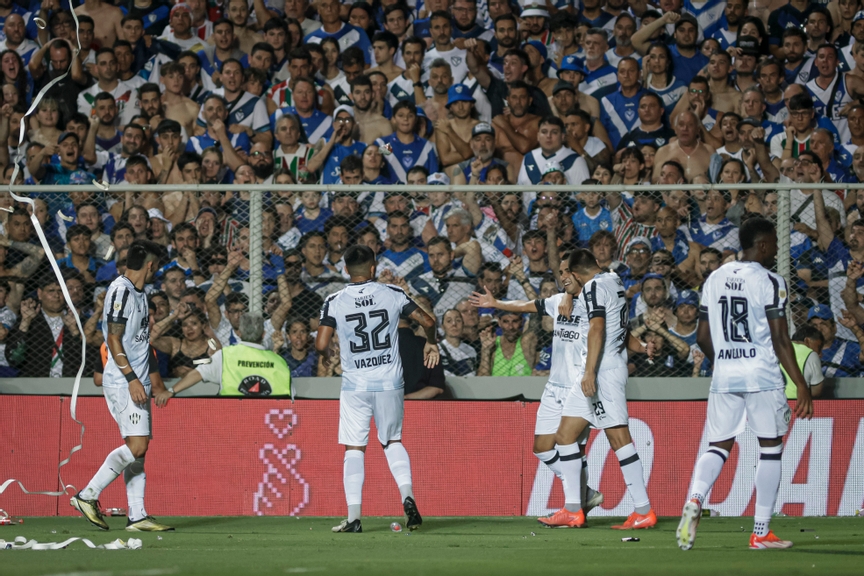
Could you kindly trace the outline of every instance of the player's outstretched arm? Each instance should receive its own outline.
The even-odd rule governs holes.
[[[810,389],[798,366],[788,330],[787,320],[785,316],[768,319],[774,350],[781,364],[797,388],[797,399],[795,411],[796,418],[810,419],[813,414],[813,407]]]
[[[537,307],[534,300],[524,301],[515,300],[511,301],[501,301],[496,299],[489,291],[484,285],[482,293],[473,292],[468,301],[475,307],[480,308],[493,308],[501,310],[522,313],[533,313],[538,312]]]
[[[112,358],[120,371],[124,376],[129,384],[129,388],[130,396],[135,404],[144,405],[147,401],[147,395],[143,385],[133,370],[127,357],[122,343],[122,339],[125,332],[126,327],[125,323],[116,323],[108,322],[108,331],[107,346]]]
[[[425,311],[418,306],[414,311],[412,311],[409,317],[420,324],[423,328],[426,336],[426,343],[424,347],[424,365],[428,368],[434,368],[438,363],[440,358],[437,341],[436,320]]]

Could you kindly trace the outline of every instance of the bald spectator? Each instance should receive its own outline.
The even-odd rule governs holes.
[[[704,143],[699,140],[701,121],[692,111],[684,111],[678,116],[674,127],[677,140],[660,148],[657,152],[654,162],[654,179],[658,178],[660,174],[660,168],[667,160],[676,160],[685,170],[685,177],[690,180],[697,176],[707,176],[711,155],[715,152],[714,148]]]

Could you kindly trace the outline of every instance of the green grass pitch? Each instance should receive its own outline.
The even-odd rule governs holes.
[[[81,576],[187,574],[250,576],[261,574],[344,574],[430,576],[457,575],[596,574],[736,574],[784,574],[864,574],[864,518],[775,518],[771,526],[779,536],[793,540],[796,546],[789,550],[750,551],[747,546],[753,518],[703,518],[695,548],[688,552],[679,551],[674,540],[678,518],[663,518],[655,529],[621,533],[608,528],[622,519],[589,518],[589,528],[577,530],[546,530],[530,518],[427,518],[422,528],[411,534],[390,532],[389,523],[400,518],[364,518],[363,534],[333,534],[329,529],[339,521],[331,518],[217,517],[159,518],[178,529],[174,534],[132,534],[122,530],[126,519],[108,518],[113,530],[101,533],[81,518],[26,518],[24,525],[0,526],[0,539],[11,540],[18,535],[44,542],[61,541],[74,536],[86,537],[98,545],[119,538],[137,537],[143,540],[142,551],[94,551],[77,542],[60,551],[0,550],[0,574],[14,576],[76,574]],[[621,542],[625,536],[638,536],[641,542]]]

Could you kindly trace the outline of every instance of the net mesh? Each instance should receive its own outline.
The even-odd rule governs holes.
[[[323,300],[349,283],[342,253],[353,244],[369,245],[378,255],[378,280],[402,287],[439,321],[445,375],[546,375],[550,367],[553,319],[530,313],[517,326],[500,322],[493,309],[474,309],[467,300],[473,291],[487,290],[500,299],[532,300],[560,292],[559,263],[574,248],[590,248],[601,264],[622,276],[628,301],[630,328],[637,336],[654,338],[661,350],[654,362],[638,355],[631,358],[632,376],[682,377],[711,375],[696,343],[696,312],[703,278],[740,251],[737,228],[750,217],[763,216],[777,223],[777,191],[588,193],[410,192],[325,192],[282,190],[262,194],[261,213],[250,214],[251,192],[178,192],[74,191],[64,193],[34,192],[38,216],[85,325],[88,375],[101,369],[103,295],[110,282],[123,272],[128,244],[143,237],[165,247],[155,279],[145,287],[154,305],[154,340],[164,377],[180,376],[191,368],[191,359],[206,353],[209,337],[225,345],[235,343],[240,313],[250,309],[252,277],[261,275],[261,310],[265,317],[265,345],[285,356],[295,377],[339,374],[339,367],[321,368],[311,342]],[[4,213],[5,252],[0,362],[4,376],[70,376],[76,369],[74,335],[66,328],[63,342],[57,342],[64,309],[53,300],[54,288],[40,285],[51,272],[25,212]],[[788,257],[783,246],[777,260],[789,259],[790,311],[794,328],[833,322],[841,342],[856,343],[852,311],[861,312],[854,278],[847,284],[846,267],[852,260],[842,230],[846,213],[840,193],[826,191],[823,223],[818,223],[816,207],[806,194],[791,192],[791,229]],[[522,347],[524,362],[481,363],[485,349],[500,347],[501,340],[527,337],[532,345]],[[834,375],[857,375],[860,371],[856,352],[832,360]],[[261,259],[251,258],[250,220],[261,228]],[[25,314],[39,330],[21,331]],[[820,238],[819,227],[830,226],[831,235]],[[15,208],[5,194],[3,204]]]

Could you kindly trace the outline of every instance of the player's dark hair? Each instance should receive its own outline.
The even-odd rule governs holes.
[[[375,254],[370,248],[360,245],[353,245],[348,248],[344,254],[344,258],[347,270],[351,276],[363,276],[368,273],[370,265],[375,262]]]
[[[824,338],[821,332],[814,326],[808,324],[804,324],[798,328],[792,337],[792,341],[802,342],[806,339],[817,340],[824,343]]]
[[[764,218],[754,218],[744,222],[739,230],[739,239],[741,244],[742,250],[752,249],[755,245],[756,241],[761,237],[776,233],[775,225],[771,221]]]
[[[591,251],[584,249],[578,249],[571,252],[568,261],[568,266],[571,271],[584,272],[598,268],[598,264],[595,256]]]
[[[135,271],[141,270],[145,266],[146,262],[158,260],[160,255],[163,250],[162,246],[154,242],[146,240],[135,240],[129,247],[127,254],[127,269]]]

